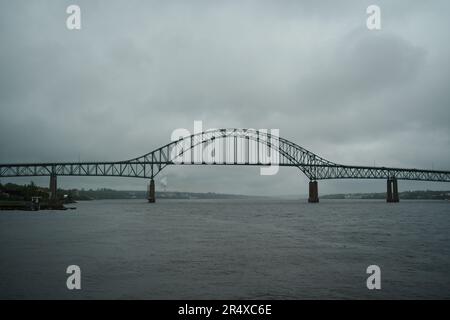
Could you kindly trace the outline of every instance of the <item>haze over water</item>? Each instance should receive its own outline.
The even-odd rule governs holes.
[[[309,204],[302,200],[253,200],[161,200],[151,205],[142,200],[114,200],[79,202],[76,210],[27,212],[4,211],[0,213],[0,298],[52,298],[75,299],[83,298],[106,299],[124,298],[151,299],[300,299],[322,298],[326,299],[393,298],[450,298],[450,203],[442,201],[405,201],[395,204],[374,200],[323,200],[318,204]],[[366,267],[373,264],[381,266],[382,290],[366,289]],[[69,291],[66,287],[66,267],[74,264],[81,267],[81,290]]]

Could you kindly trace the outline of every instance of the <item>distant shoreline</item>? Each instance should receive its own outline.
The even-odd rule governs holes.
[[[65,203],[72,203],[76,201],[119,199],[147,199],[147,192],[143,190],[136,191],[118,190],[104,188],[95,190],[75,189],[58,189],[56,197]],[[156,191],[156,199],[273,199],[296,200],[307,199],[307,195],[291,195],[293,194],[263,196],[206,192],[161,191]],[[49,189],[44,187],[35,186],[33,182],[29,185],[20,185],[9,183],[4,185],[0,184],[0,202],[31,201],[33,197],[40,197],[44,203],[49,198]],[[450,200],[450,191],[417,190],[400,192],[399,195],[401,200]],[[319,199],[365,199],[372,200],[377,199],[382,200],[386,199],[386,193],[341,193],[337,194],[327,194],[319,195]]]
[[[401,200],[450,200],[450,191],[433,191],[429,190],[423,191],[418,190],[416,191],[411,191],[399,192],[399,196]],[[386,193],[344,193],[342,194],[336,194],[322,195],[320,199],[365,199],[369,200],[378,199],[386,199]]]

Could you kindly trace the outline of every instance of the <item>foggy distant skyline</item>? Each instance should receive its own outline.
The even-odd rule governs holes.
[[[139,156],[169,142],[173,129],[184,128],[193,131],[194,120],[202,120],[205,128],[256,128],[279,129],[281,136],[333,162],[352,165],[450,170],[450,92],[450,47],[448,39],[450,2],[433,0],[433,5],[422,1],[97,1],[0,1],[0,163],[75,161],[117,161]],[[168,166],[157,178],[157,190],[162,191],[161,178],[167,182],[167,191],[236,193],[254,195],[307,194],[307,179],[297,168],[282,168],[275,176],[260,176],[258,167]],[[58,177],[61,188],[92,188],[103,187],[126,190],[145,190],[148,180],[104,177]],[[320,180],[318,194],[356,192],[384,192],[386,180]],[[76,4],[81,7],[82,30],[68,30],[65,24],[66,6]],[[381,7],[382,30],[371,31],[366,28],[366,9],[371,3]],[[412,182],[401,180],[399,184],[400,191],[412,189],[449,190],[448,183]],[[48,177],[26,177],[15,179],[1,179],[1,183],[34,181],[40,185],[48,185]]]

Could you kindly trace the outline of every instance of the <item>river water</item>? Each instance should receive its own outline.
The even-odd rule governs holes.
[[[57,298],[62,299],[298,299],[381,299],[450,298],[450,203],[442,201],[403,201],[391,204],[374,200],[323,200],[318,204],[309,204],[302,200],[161,200],[151,205],[142,200],[113,200],[82,202],[76,204],[77,210],[26,212],[0,211],[0,298],[7,299]],[[66,286],[66,267],[77,264],[81,269],[81,290],[68,290]],[[381,290],[368,290],[366,285],[368,265],[378,265],[381,270]]]

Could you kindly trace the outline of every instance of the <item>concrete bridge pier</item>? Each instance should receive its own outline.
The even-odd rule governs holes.
[[[50,183],[49,187],[50,191],[50,195],[49,199],[50,201],[54,201],[57,200],[57,175],[54,173],[53,172],[50,176]]]
[[[308,202],[311,203],[317,203],[319,202],[318,191],[318,182],[316,181],[312,181],[312,179],[309,183],[309,195]]]
[[[387,189],[386,202],[399,202],[398,187],[398,185],[396,177],[392,177],[387,179]]]
[[[150,203],[154,203],[156,199],[155,196],[155,183],[153,178],[152,178],[148,187],[148,202]]]
[[[49,199],[50,201],[54,201],[58,199],[56,192],[58,190],[58,186],[56,173],[52,173],[50,176],[50,188],[49,186],[50,191],[50,195]]]

